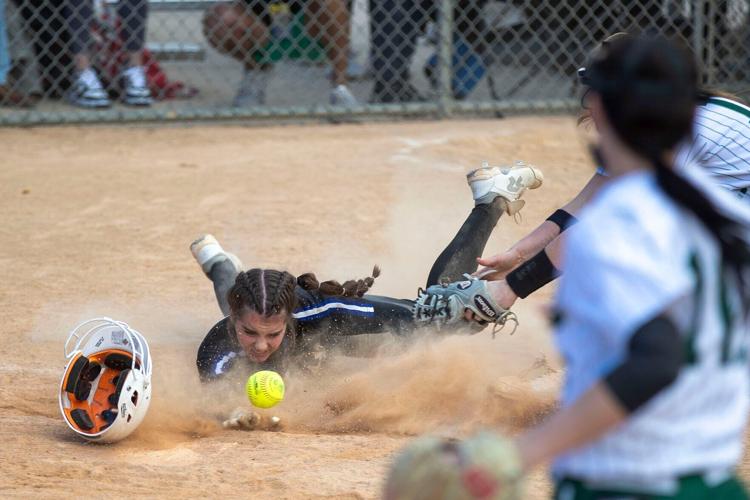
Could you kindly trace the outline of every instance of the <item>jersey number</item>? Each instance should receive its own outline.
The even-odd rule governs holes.
[[[744,362],[747,358],[747,342],[744,337],[741,342],[733,342],[733,337],[737,329],[737,320],[742,316],[732,305],[730,298],[730,280],[723,279],[725,271],[720,264],[717,270],[718,282],[718,301],[719,309],[716,313],[721,322],[721,347],[720,360],[723,365],[735,362]],[[689,331],[686,342],[686,362],[694,365],[697,361],[696,339],[702,324],[702,315],[705,311],[704,303],[706,298],[706,277],[702,265],[696,253],[690,256],[689,265],[695,276],[696,280],[693,315],[691,319]]]

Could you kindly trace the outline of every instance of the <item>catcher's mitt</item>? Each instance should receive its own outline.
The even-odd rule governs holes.
[[[474,322],[481,328],[490,323],[496,324],[492,335],[508,321],[513,321],[515,325],[511,334],[515,332],[518,322],[516,315],[512,312],[498,305],[491,296],[487,288],[487,281],[482,280],[465,273],[465,281],[456,282],[430,286],[427,290],[420,289],[412,310],[415,321],[422,324],[434,326],[440,329],[444,327],[457,328],[468,325],[464,315],[467,309],[474,313]]]
[[[432,436],[424,436],[411,443],[396,456],[386,481],[384,496],[385,500],[436,500],[459,499],[516,500],[524,498],[521,462],[516,446],[507,438],[484,432],[463,441],[459,441]]]

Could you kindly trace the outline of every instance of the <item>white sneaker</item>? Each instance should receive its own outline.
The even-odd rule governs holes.
[[[213,235],[207,234],[195,240],[190,246],[191,251],[194,257],[201,267],[204,273],[208,276],[211,269],[216,263],[228,260],[233,264],[237,273],[241,272],[243,267],[241,261],[234,255],[225,251]]]
[[[265,105],[266,95],[266,91],[270,74],[270,69],[255,69],[251,70],[244,70],[233,104],[236,107],[252,107]]]
[[[467,180],[471,188],[476,205],[491,203],[498,195],[507,201],[507,213],[512,216],[519,211],[526,203],[520,198],[526,189],[535,189],[541,186],[543,182],[543,175],[539,169],[519,161],[512,167],[492,167],[485,162],[482,167],[467,174]]]
[[[359,106],[359,102],[351,93],[347,86],[343,84],[339,84],[331,90],[329,97],[330,104],[334,106],[339,106],[351,108]]]
[[[87,68],[79,73],[68,94],[68,101],[75,105],[86,108],[104,108],[110,106],[110,101],[107,93],[93,69]]]
[[[122,98],[123,103],[133,106],[150,106],[153,102],[150,90],[148,86],[145,74],[145,70],[143,66],[134,66],[124,70],[121,76],[122,88],[123,93]]]

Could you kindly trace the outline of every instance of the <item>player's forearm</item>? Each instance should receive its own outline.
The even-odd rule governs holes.
[[[543,249],[560,234],[561,230],[559,226],[551,221],[546,220],[526,236],[513,245],[509,250],[517,253],[519,257],[519,261],[525,261],[535,255]]]
[[[558,211],[563,213],[565,217],[556,217],[557,213],[553,215],[525,237],[512,246],[510,250],[518,253],[522,261],[526,261],[549,245],[568,227],[575,222],[574,218],[606,181],[605,176],[595,174],[578,194]],[[555,264],[559,263],[558,259],[552,259]],[[551,219],[560,220],[557,223]]]
[[[561,208],[573,216],[577,216],[581,210],[604,184],[608,178],[599,174],[595,174],[577,195]]]
[[[567,451],[584,445],[603,435],[624,420],[626,412],[603,383],[599,382],[587,392],[573,405],[559,411],[543,424],[524,433],[516,441],[524,470],[528,471],[539,465],[549,462],[555,457]]]

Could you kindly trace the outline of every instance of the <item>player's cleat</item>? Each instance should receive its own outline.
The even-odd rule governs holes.
[[[330,104],[334,106],[340,106],[348,108],[358,107],[359,103],[346,85],[340,84],[331,90],[329,97]]]
[[[205,274],[209,276],[212,267],[217,263],[227,261],[233,265],[237,273],[242,272],[242,263],[236,256],[224,250],[213,235],[208,234],[202,236],[194,241],[190,246],[191,252]]]
[[[237,93],[232,104],[236,107],[253,107],[265,105],[266,97],[266,91],[270,74],[270,69],[254,69],[250,70],[244,70],[243,75],[238,87]]]
[[[147,83],[144,66],[135,66],[129,68],[122,72],[121,78],[122,86],[122,100],[124,104],[135,106],[150,106],[153,102],[150,90]]]
[[[105,108],[110,106],[110,101],[107,93],[97,75],[91,68],[87,68],[79,73],[69,92],[67,97],[70,103],[85,108]]]
[[[467,180],[471,188],[476,205],[491,203],[496,197],[501,196],[507,203],[507,214],[514,215],[524,206],[525,202],[519,198],[526,189],[535,189],[541,186],[543,182],[543,175],[539,169],[518,161],[513,167],[493,167],[485,163],[482,167],[467,174]]]

